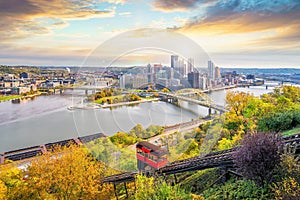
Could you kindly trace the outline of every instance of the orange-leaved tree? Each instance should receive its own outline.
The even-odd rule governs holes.
[[[33,160],[27,170],[24,170],[23,183],[16,188],[18,192],[14,193],[14,199],[110,199],[111,191],[110,186],[100,183],[104,176],[105,168],[103,164],[93,158],[90,154],[87,149],[73,145],[68,146],[70,147],[56,147],[52,153],[47,153],[38,157]]]

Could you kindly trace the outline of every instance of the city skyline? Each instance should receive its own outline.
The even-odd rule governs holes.
[[[119,34],[127,31],[146,28],[158,28],[163,30],[174,31],[190,38],[205,50],[216,65],[220,67],[264,67],[269,68],[290,67],[299,68],[300,54],[300,3],[296,0],[288,0],[272,2],[254,0],[250,1],[242,0],[218,0],[210,1],[204,0],[182,1],[173,0],[137,1],[116,0],[100,1],[87,1],[83,2],[67,0],[63,1],[56,0],[41,2],[34,0],[21,1],[17,0],[0,2],[0,9],[1,23],[0,64],[14,65],[63,66],[79,66],[92,50],[98,47],[98,45]],[[124,65],[131,65],[145,63],[160,63],[170,65],[170,60],[153,54],[146,56],[141,53],[134,53],[125,58]],[[135,34],[133,38],[138,38],[142,35]]]

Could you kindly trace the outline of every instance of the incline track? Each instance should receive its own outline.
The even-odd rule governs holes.
[[[16,150],[8,151],[9,152],[0,153],[0,164],[4,163],[5,161],[6,160],[17,161],[35,157],[36,156],[41,155],[44,153],[48,151],[52,151],[56,146],[67,146],[71,144],[84,144],[101,137],[105,137],[105,135],[101,133],[96,133],[98,134],[94,134],[80,137],[71,139],[68,139],[51,143],[49,143],[41,145],[29,147]]]
[[[211,153],[205,156],[199,156],[187,159],[177,161],[170,163],[166,166],[154,171],[143,171],[142,173],[148,176],[154,175],[158,176],[162,176],[184,172],[191,171],[201,170],[210,168],[221,167],[233,167],[233,162],[232,155],[237,148],[233,148],[227,150]],[[137,171],[129,172],[106,177],[103,181],[105,183],[113,183],[115,184],[125,182],[129,182],[134,180],[136,175],[140,173]],[[284,137],[283,138],[284,145],[290,145],[296,147],[296,153],[299,154],[300,152],[300,133],[295,135]]]

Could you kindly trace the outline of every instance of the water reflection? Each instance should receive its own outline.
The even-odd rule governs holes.
[[[31,97],[25,97],[17,99],[13,99],[11,102],[14,104],[26,103],[26,102],[34,100],[38,97],[37,96],[33,96]]]

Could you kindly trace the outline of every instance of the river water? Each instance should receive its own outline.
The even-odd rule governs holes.
[[[78,110],[68,110],[67,107],[80,103],[83,97],[66,93],[65,95],[40,96],[30,100],[25,100],[19,103],[14,103],[10,101],[0,103],[0,152],[17,149],[77,137],[101,132],[107,135],[112,135],[118,131],[128,131],[137,124],[139,123],[146,127],[152,124],[159,125],[169,125],[189,121],[200,116],[206,116],[208,113],[208,109],[191,103],[183,103],[182,108],[160,101],[143,103],[132,106],[124,106],[112,109]],[[271,92],[272,88],[267,89],[261,86],[246,88],[236,88],[231,90],[249,92],[258,96],[265,93]],[[216,104],[225,105],[226,90],[222,90],[213,92],[209,94]]]

